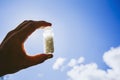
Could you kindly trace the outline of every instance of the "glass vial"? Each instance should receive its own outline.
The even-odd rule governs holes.
[[[45,27],[44,30],[43,34],[44,44],[44,53],[51,54],[54,52],[54,47],[53,36],[53,32],[51,27]]]

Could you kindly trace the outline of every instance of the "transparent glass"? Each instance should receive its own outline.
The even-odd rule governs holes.
[[[53,38],[54,36],[53,31],[51,27],[45,27],[44,30],[43,34],[44,44],[44,53],[51,54],[54,52],[54,43]]]

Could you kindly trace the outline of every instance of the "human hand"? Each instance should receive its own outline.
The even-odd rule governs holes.
[[[45,21],[36,21],[28,20],[30,21],[25,21],[22,23],[15,29],[9,32],[3,41],[0,46],[0,76],[4,76],[2,75],[13,73],[25,68],[41,63],[48,59],[53,57],[53,55],[51,54],[38,54],[33,56],[27,55],[25,50],[24,47],[24,43],[30,34],[32,34],[36,29],[44,27],[51,26],[52,24]]]

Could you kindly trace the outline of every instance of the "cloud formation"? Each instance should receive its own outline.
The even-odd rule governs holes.
[[[70,70],[66,72],[68,77],[69,77],[70,80],[120,80],[120,47],[115,47],[117,48],[112,48],[104,53],[103,57],[103,61],[112,69],[107,69],[106,71],[98,68],[98,67],[97,63],[95,63],[83,64],[85,60],[84,57],[80,57],[79,59],[73,59],[75,58],[71,59],[68,63],[67,66],[71,68]],[[56,70],[63,69],[61,68],[67,65],[64,65],[63,65],[65,61],[65,58],[58,58],[55,62],[53,66],[53,69]]]
[[[103,57],[104,60],[106,64],[110,67],[115,70],[119,70],[120,72],[120,47],[116,48],[110,48],[112,49],[106,52],[105,53]]]
[[[57,70],[62,66],[65,61],[65,60],[66,59],[61,57],[57,59],[53,65],[53,69],[56,70]]]
[[[105,76],[106,74],[106,72],[102,70],[98,69],[98,68],[97,64],[93,63],[89,63],[91,64],[82,65],[78,65],[74,66],[71,70],[67,72],[67,74],[70,78],[70,80],[109,80],[105,78],[107,77]]]
[[[68,64],[69,67],[73,67],[77,64],[83,63],[84,61],[84,57],[80,57],[78,60],[74,59],[71,59],[69,63]]]
[[[71,70],[70,69],[67,73],[67,75],[70,79],[71,80],[120,80],[120,47],[116,47],[118,48],[113,48],[108,51],[104,53],[103,58],[104,62],[110,67],[111,67],[111,69],[107,69],[107,71],[105,71],[101,69],[99,69],[97,64],[96,63],[82,64],[76,63],[79,61],[75,59],[71,59],[71,60],[68,65],[68,66],[72,67]]]

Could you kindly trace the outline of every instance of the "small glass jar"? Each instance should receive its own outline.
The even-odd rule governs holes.
[[[43,34],[44,44],[44,53],[51,54],[54,52],[54,43],[53,39],[54,33],[53,35],[52,27],[48,26],[49,27],[45,27],[44,30]]]

